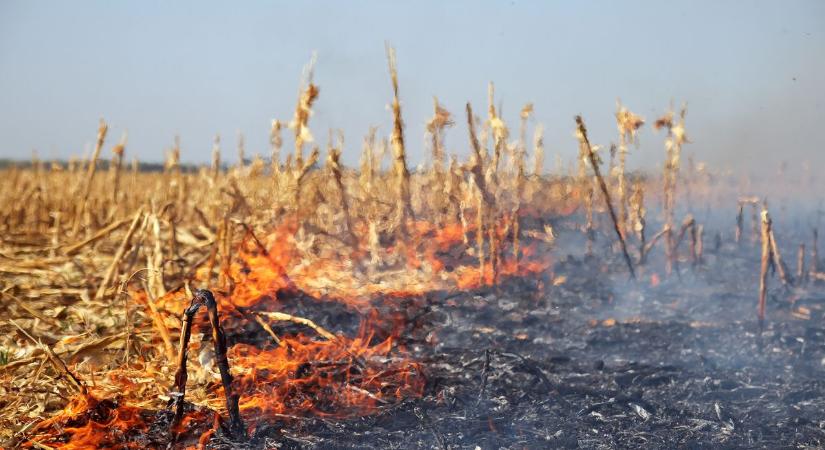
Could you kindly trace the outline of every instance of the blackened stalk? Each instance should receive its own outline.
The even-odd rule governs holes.
[[[202,298],[207,308],[209,319],[211,325],[213,342],[215,349],[217,363],[225,393],[226,403],[229,416],[231,434],[236,437],[244,437],[246,432],[239,410],[239,395],[232,386],[233,378],[231,374],[227,356],[227,350],[226,337],[220,323],[217,308],[217,304],[211,292],[207,290],[202,289],[195,292],[195,296]]]
[[[227,409],[229,414],[229,430],[232,437],[243,438],[247,434],[239,412],[239,396],[234,390],[232,384],[233,379],[231,375],[227,355],[226,337],[220,324],[216,302],[213,295],[210,291],[201,289],[196,291],[189,307],[184,311],[178,358],[178,367],[175,377],[174,390],[169,405],[175,412],[171,424],[171,429],[175,434],[175,429],[183,418],[186,383],[188,378],[187,369],[187,362],[188,346],[191,336],[191,331],[194,318],[201,306],[206,306],[212,331],[213,344],[215,349],[216,358],[225,393]]]
[[[744,217],[744,204],[740,201],[738,204],[738,210],[736,218],[735,241],[739,245],[743,231]]]
[[[620,242],[624,258],[629,270],[632,279],[636,279],[635,271],[631,259],[629,255],[624,237],[620,229],[617,217],[611,202],[609,191],[600,171],[598,162],[587,137],[587,131],[581,116],[576,116],[575,118],[580,135],[587,151],[589,160],[599,183],[600,188],[604,196],[605,202],[613,224],[615,231]]]
[[[173,433],[183,417],[184,407],[184,400],[187,378],[188,380],[187,365],[188,346],[191,336],[191,329],[195,314],[203,304],[201,299],[196,295],[192,300],[189,307],[186,308],[183,315],[177,364],[178,368],[175,375],[174,391],[169,402],[169,406],[174,412],[171,428]]]

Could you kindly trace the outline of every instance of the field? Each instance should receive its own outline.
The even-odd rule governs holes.
[[[825,443],[825,414],[821,407],[825,369],[824,298],[812,208],[799,193],[812,188],[805,180],[782,185],[736,180],[684,157],[689,142],[687,108],[666,110],[650,123],[618,104],[616,145],[601,150],[590,143],[584,117],[571,121],[580,154],[569,170],[546,173],[542,128],[531,121],[532,105],[525,105],[512,128],[497,113],[493,85],[487,107],[449,112],[436,100],[428,128],[430,158],[423,170],[409,170],[394,58],[390,50],[393,131],[385,139],[372,130],[363,140],[359,168],[343,166],[344,135],[330,132],[323,151],[310,131],[311,110],[319,92],[308,70],[291,122],[272,121],[270,155],[247,158],[242,141],[232,159],[216,138],[212,164],[191,169],[181,165],[182,149],[173,146],[162,171],[143,171],[128,159],[128,141],[112,139],[101,120],[92,157],[66,164],[38,161],[0,170],[0,182],[0,446],[11,448],[531,448],[822,447]],[[666,135],[661,172],[631,172],[626,157],[644,132]],[[443,137],[458,120],[468,123],[468,158],[446,155]],[[767,193],[796,203],[765,203]]]

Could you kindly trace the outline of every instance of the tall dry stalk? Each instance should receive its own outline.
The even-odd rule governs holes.
[[[313,137],[308,127],[308,121],[311,114],[312,105],[319,95],[319,88],[313,83],[314,67],[316,59],[316,55],[314,54],[309,64],[305,67],[304,74],[298,93],[299,97],[297,102],[293,119],[288,126],[294,131],[295,144],[294,162],[299,169],[303,167],[303,150],[304,144],[313,141]]]
[[[787,288],[793,284],[793,280],[785,263],[781,255],[775,236],[773,227],[771,226],[769,230],[770,243],[771,247],[772,260],[782,283]]]
[[[238,153],[238,168],[242,170],[245,166],[246,155],[245,154],[246,149],[245,148],[245,139],[243,133],[239,132],[238,135],[237,151]]]
[[[443,138],[445,129],[454,125],[450,113],[443,106],[439,104],[438,99],[434,96],[433,103],[434,110],[433,115],[426,124],[426,129],[431,138],[431,146],[433,169],[435,174],[439,175],[443,174],[445,165],[445,152],[443,146]]]
[[[302,219],[301,198],[301,194],[303,190],[304,181],[310,170],[318,161],[320,156],[320,152],[317,146],[314,147],[308,159],[302,162],[301,166],[296,166],[293,170],[294,185],[293,188],[293,199],[292,204],[294,205],[296,217],[300,223]]]
[[[589,256],[593,256],[593,248],[595,240],[595,231],[594,222],[593,205],[594,195],[593,184],[588,179],[587,187],[583,193],[584,197],[583,201],[585,208],[585,221],[584,230],[586,239],[585,244],[585,255]]]
[[[221,160],[220,145],[220,135],[216,134],[213,142],[212,155],[212,162],[211,169],[212,175],[211,177],[213,182],[217,182],[218,177],[220,173]]]
[[[476,239],[477,253],[479,264],[479,282],[484,285],[485,279],[486,268],[485,259],[485,251],[484,247],[485,239],[484,230],[485,232],[484,222],[485,204],[483,200],[483,196],[480,188],[476,185],[476,206],[477,210],[476,219]]]
[[[363,191],[365,199],[369,199],[371,197],[375,176],[379,169],[376,163],[375,151],[377,127],[371,127],[368,133],[364,138],[362,146],[362,150],[360,160],[360,166],[359,183],[360,187]]]
[[[633,113],[621,104],[621,100],[617,100],[617,111],[615,115],[620,139],[618,151],[619,158],[617,190],[617,201],[619,205],[618,209],[619,219],[623,232],[630,230],[627,207],[628,201],[627,193],[626,166],[626,162],[628,151],[628,144],[632,143],[638,146],[638,138],[637,131],[643,126],[645,122],[643,118]]]
[[[599,147],[592,148],[585,142],[583,133],[577,132],[577,138],[579,142],[578,165],[576,183],[582,203],[585,209],[585,218],[584,231],[586,240],[585,243],[585,255],[592,255],[592,253],[595,235],[593,217],[593,199],[594,195],[593,188],[593,180],[587,176],[586,168],[589,160],[589,152],[594,151],[594,156]]]
[[[495,200],[486,183],[484,163],[484,158],[475,128],[475,121],[470,103],[466,103],[466,110],[471,148],[473,152],[471,156],[470,171],[476,184],[479,189],[485,203],[489,206],[495,205]]]
[[[271,153],[270,156],[271,173],[276,177],[280,175],[281,171],[280,161],[281,157],[281,151],[283,142],[281,134],[282,126],[281,122],[274,118],[271,123],[270,136]]]
[[[391,143],[393,151],[393,167],[400,203],[398,209],[398,214],[402,229],[405,229],[407,220],[415,218],[412,206],[410,188],[410,174],[407,167],[405,146],[404,142],[403,125],[399,95],[398,76],[395,50],[387,44],[386,49],[393,94],[392,110],[393,118],[393,130],[391,136]]]
[[[629,200],[631,208],[630,211],[630,224],[636,236],[638,243],[639,256],[638,264],[645,264],[646,232],[646,213],[644,193],[644,183],[640,180],[635,180],[633,188],[633,193]]]
[[[484,282],[485,267],[484,250],[484,238],[485,216],[492,216],[489,210],[495,206],[496,202],[495,197],[490,193],[486,181],[483,158],[481,149],[475,128],[475,120],[470,103],[466,103],[466,108],[469,136],[473,153],[471,157],[470,171],[477,194],[477,203],[476,230],[480,274],[481,282]]]
[[[450,113],[438,103],[438,99],[434,97],[434,113],[431,119],[426,123],[426,129],[431,138],[432,165],[432,175],[431,180],[433,193],[430,200],[432,203],[432,210],[439,213],[435,215],[438,222],[443,218],[441,213],[445,210],[450,199],[445,193],[446,186],[445,169],[445,154],[443,141],[445,129],[453,125]]]
[[[528,120],[534,111],[534,107],[532,103],[525,104],[520,112],[520,116],[519,137],[518,144],[515,150],[515,155],[516,164],[522,164],[522,171],[523,169],[523,163],[527,156],[527,126]]]
[[[176,201],[182,201],[184,193],[183,179],[180,164],[180,141],[179,136],[175,136],[174,144],[171,150],[167,153],[164,168],[164,174],[166,178],[165,185],[169,191],[167,195],[168,198],[176,198]]]
[[[337,147],[331,147],[329,150],[326,165],[332,179],[340,195],[342,212],[345,219],[346,233],[353,247],[357,247],[358,243],[358,239],[354,231],[353,225],[350,213],[350,208],[345,186],[344,187],[342,170],[340,161],[341,151],[343,147],[343,135],[339,133],[339,139]]]
[[[744,204],[740,201],[738,204],[738,209],[736,217],[735,240],[736,244],[740,244],[743,232],[744,216]]]
[[[678,122],[674,122],[674,114],[672,109],[654,123],[655,129],[666,128],[668,133],[665,141],[666,159],[663,178],[664,182],[664,201],[666,260],[666,271],[667,275],[671,274],[676,261],[675,243],[673,234],[675,206],[676,187],[679,171],[682,144],[689,142],[685,133],[685,125],[686,105],[682,106]]]
[[[488,119],[487,124],[493,136],[493,158],[491,163],[488,167],[489,175],[488,181],[491,179],[497,182],[497,176],[502,152],[505,148],[507,139],[509,134],[507,127],[497,113],[494,103],[494,98],[495,90],[494,85],[491,81],[488,86]]]
[[[104,120],[100,119],[96,143],[93,154],[89,161],[85,181],[85,185],[82,198],[78,205],[72,231],[72,235],[77,235],[83,219],[88,214],[88,203],[96,171],[97,164],[105,139],[108,130],[108,126]]]
[[[534,162],[533,175],[540,178],[544,171],[545,157],[545,153],[543,137],[543,126],[540,124],[535,127],[534,132],[533,144],[534,148]]]
[[[112,156],[111,170],[113,171],[112,184],[112,198],[113,202],[117,203],[120,186],[120,178],[125,150],[125,147],[127,139],[127,134],[124,132],[119,143],[112,149],[113,157]]]
[[[762,244],[761,249],[760,281],[759,290],[758,317],[761,330],[762,328],[765,316],[765,310],[767,294],[767,280],[768,270],[771,259],[771,247],[770,243],[771,221],[768,211],[763,208],[761,215],[761,240]]]
[[[636,279],[635,271],[627,249],[627,246],[611,201],[610,194],[606,184],[600,172],[599,166],[600,162],[591,145],[587,136],[587,131],[585,125],[581,116],[575,116],[577,127],[577,136],[582,144],[582,147],[586,150],[588,159],[600,186],[609,213],[616,233],[619,240],[624,258],[632,279]]]

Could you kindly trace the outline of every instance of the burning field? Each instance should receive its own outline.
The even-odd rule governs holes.
[[[389,50],[393,128],[385,140],[372,129],[363,142],[359,169],[342,165],[343,133],[331,133],[322,152],[308,126],[319,91],[308,69],[291,122],[272,121],[270,158],[246,158],[242,140],[236,165],[225,165],[217,137],[211,166],[190,170],[180,164],[181,150],[176,142],[162,171],[148,172],[127,163],[125,136],[107,155],[108,125],[101,121],[92,158],[63,165],[35,160],[25,167],[4,169],[0,181],[0,312],[0,447],[49,449],[138,448],[587,448],[822,447],[825,443],[825,327],[824,271],[817,253],[817,228],[808,224],[805,206],[769,209],[764,192],[685,159],[687,108],[666,111],[650,123],[618,104],[616,145],[604,152],[590,142],[584,118],[570,120],[580,154],[569,170],[545,174],[542,128],[532,122],[533,105],[524,105],[512,130],[499,114],[492,84],[488,108],[479,117],[470,104],[452,113],[436,101],[426,128],[431,158],[425,168],[409,170],[394,56]],[[626,157],[645,132],[665,136],[662,173],[631,172]],[[469,125],[468,159],[448,155],[443,136],[458,119]],[[283,158],[284,134],[295,147]]]

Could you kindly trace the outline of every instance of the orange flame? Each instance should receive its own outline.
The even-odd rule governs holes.
[[[251,344],[237,343],[230,348],[228,354],[240,400],[241,413],[250,428],[255,428],[257,418],[309,415],[344,418],[375,414],[383,406],[423,395],[425,380],[422,366],[410,358],[397,342],[406,326],[403,315],[379,313],[375,306],[377,301],[392,310],[397,299],[415,297],[432,291],[469,290],[510,277],[533,276],[547,270],[551,263],[531,245],[522,245],[517,260],[510,254],[501,253],[495,275],[491,264],[486,264],[482,274],[477,257],[465,254],[465,242],[475,243],[473,227],[464,228],[461,224],[434,225],[420,220],[408,228],[412,235],[406,242],[384,248],[386,259],[396,261],[396,266],[370,272],[370,252],[363,243],[337,254],[332,250],[307,252],[296,237],[298,228],[295,220],[287,220],[262,240],[265,248],[245,238],[228,269],[233,288],[215,292],[224,323],[248,320],[246,315],[237,313],[241,309],[271,309],[300,291],[318,300],[339,302],[367,315],[356,336],[322,340],[302,334],[280,337],[278,346],[261,348]],[[128,448],[141,447],[129,439],[130,433],[150,428],[140,410],[123,402],[100,413],[101,403],[87,399],[72,401],[62,413],[38,425],[37,430],[46,432],[45,445],[67,449],[96,448],[114,444]],[[171,292],[153,303],[153,326],[176,330],[175,321],[187,303],[184,292]],[[200,410],[187,415],[179,425],[179,432],[199,430],[193,441],[202,448],[219,428]],[[223,389],[216,380],[209,385],[208,405],[221,413]],[[494,236],[503,243],[510,228],[504,221],[494,227]],[[151,300],[143,293],[137,295],[139,303],[148,304]]]

